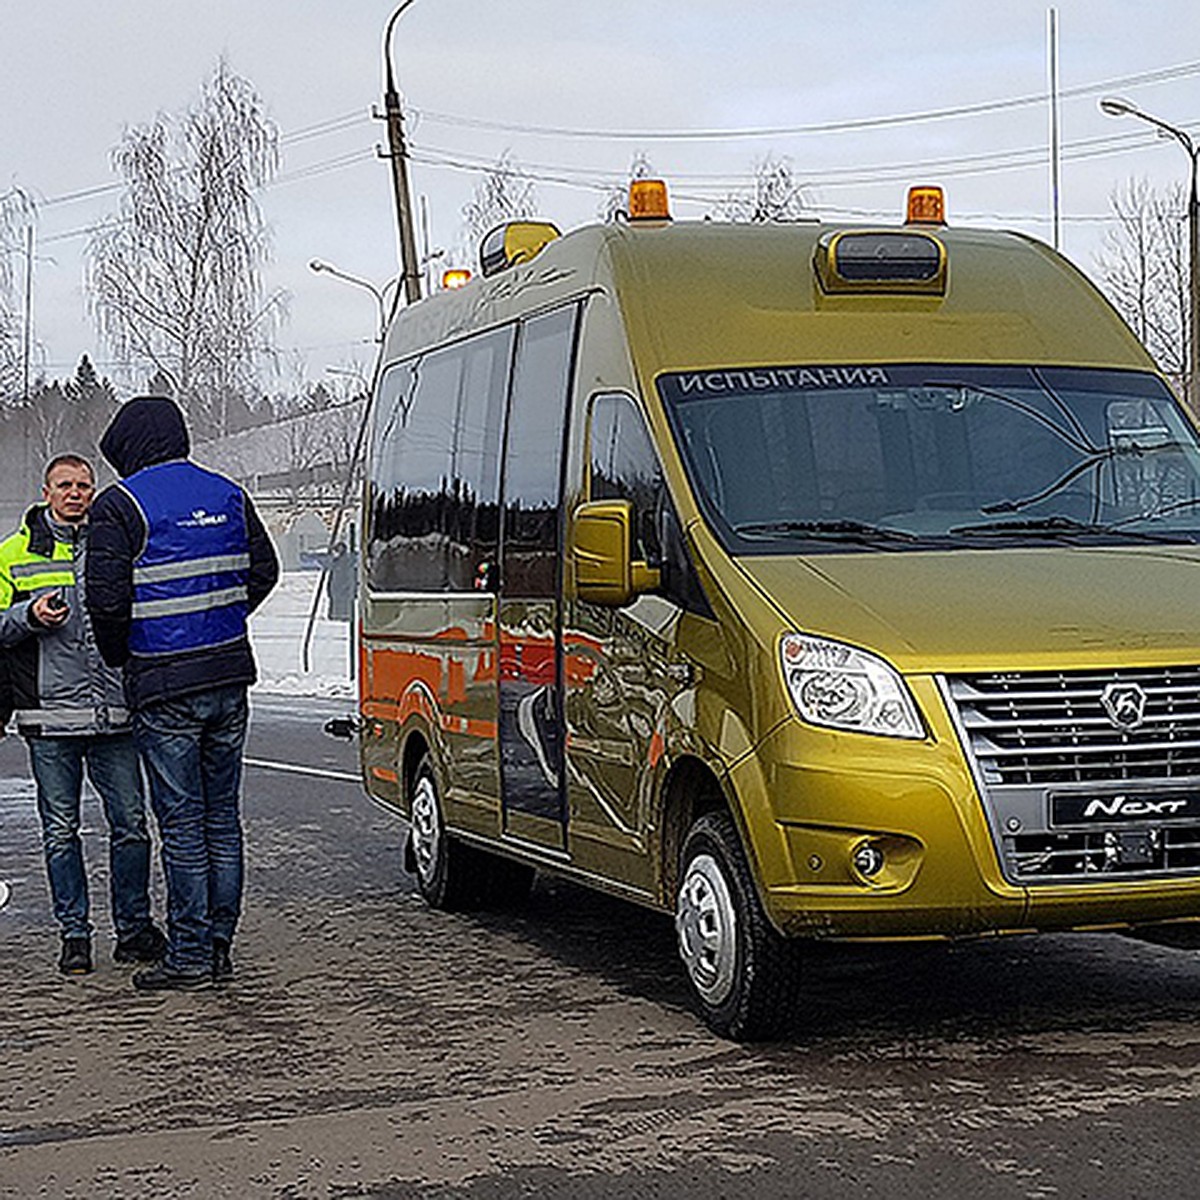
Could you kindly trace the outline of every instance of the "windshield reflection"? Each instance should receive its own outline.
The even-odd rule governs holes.
[[[1162,381],[1147,373],[1060,368],[953,366],[915,366],[747,368],[663,375],[657,380],[694,489],[716,531],[736,553],[769,553],[983,547],[1061,540],[1067,542],[1195,541],[1200,535],[1200,451],[1195,432]]]

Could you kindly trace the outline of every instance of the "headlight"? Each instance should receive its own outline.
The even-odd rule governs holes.
[[[865,733],[912,739],[924,738],[924,730],[909,690],[899,675],[884,659],[841,643],[801,634],[786,634],[781,641],[781,657],[785,680],[801,717],[811,724]]]

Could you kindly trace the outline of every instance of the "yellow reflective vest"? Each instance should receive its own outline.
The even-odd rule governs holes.
[[[68,527],[51,522],[45,505],[31,507],[21,527],[0,544],[0,640],[10,695],[20,733],[28,735],[66,736],[125,731],[129,722],[120,672],[104,664],[97,651],[83,597],[83,561],[86,545],[86,526]],[[31,614],[32,603],[41,593],[58,590],[70,608],[66,622],[52,629],[42,626]]]

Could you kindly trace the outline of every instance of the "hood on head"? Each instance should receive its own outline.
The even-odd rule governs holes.
[[[186,458],[191,448],[184,416],[174,401],[166,397],[138,397],[127,401],[117,412],[100,440],[100,452],[121,477],[126,477],[144,468],[160,462]]]

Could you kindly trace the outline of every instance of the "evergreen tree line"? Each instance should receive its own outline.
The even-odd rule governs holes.
[[[10,391],[0,399],[0,507],[11,512],[37,497],[45,463],[59,453],[78,453],[92,460],[102,481],[112,476],[100,458],[98,446],[101,435],[124,398],[110,379],[99,375],[87,354],[82,356],[72,377],[55,380],[39,374],[31,383],[28,399]],[[331,386],[318,382],[298,384],[292,391],[254,397],[232,390],[223,398],[213,422],[204,419],[210,410],[202,411],[200,420],[190,419],[193,442],[204,458],[206,443],[286,420],[344,407],[353,399],[351,386]],[[308,460],[322,451],[330,452],[319,439],[299,436],[280,442],[278,469],[285,472],[299,465],[311,465]],[[144,394],[171,395],[170,381],[154,375],[140,391]]]
[[[10,393],[0,405],[0,498],[12,505],[37,497],[43,465],[57,453],[72,452],[98,459],[98,439],[120,403],[111,381],[99,376],[87,355],[82,356],[72,377],[57,381],[38,376],[31,384],[28,398]]]

